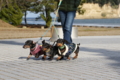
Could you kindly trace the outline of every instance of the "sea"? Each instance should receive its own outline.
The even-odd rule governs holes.
[[[114,18],[110,19],[75,19],[73,25],[82,26],[90,26],[103,27],[120,27],[120,18]],[[36,20],[36,18],[27,18],[27,22],[28,24],[41,25],[45,25],[45,21],[41,19]],[[61,25],[61,23],[56,21],[55,20],[55,24],[54,21],[51,22],[56,25]],[[23,19],[22,24],[25,24]]]

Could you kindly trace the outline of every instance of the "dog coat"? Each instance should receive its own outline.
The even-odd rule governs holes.
[[[42,50],[42,46],[41,46],[37,44],[36,44],[35,48],[30,50],[30,53],[33,55],[35,55]]]
[[[61,53],[60,49],[58,47],[58,50],[59,54],[65,56],[66,57],[75,52],[77,48],[77,44],[72,43],[67,45],[65,44],[64,44],[66,48],[65,52]]]

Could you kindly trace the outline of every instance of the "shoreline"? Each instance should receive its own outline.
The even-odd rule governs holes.
[[[103,24],[105,25],[101,24],[73,24],[73,27],[98,27],[105,28],[103,27],[108,28],[120,28],[120,25],[107,25]],[[40,28],[44,27],[45,29],[45,25],[41,24],[30,24],[24,25],[26,24],[22,24],[17,27],[19,28],[24,28],[22,27],[33,28]],[[55,25],[55,27],[61,27],[60,23],[59,25]]]
[[[103,27],[120,27],[120,18],[111,18],[109,19],[75,19],[73,25],[75,26],[79,26],[77,27],[82,26],[90,26]],[[35,21],[34,19],[32,20],[33,19],[27,21],[28,25],[37,25],[44,26],[45,25],[45,21],[41,19],[42,20]],[[61,23],[59,22],[55,22],[55,26],[61,26]],[[24,21],[22,21],[22,25],[24,25]]]

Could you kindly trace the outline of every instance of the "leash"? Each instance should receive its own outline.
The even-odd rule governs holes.
[[[62,0],[60,0],[58,6],[57,11],[56,9],[56,14],[54,15],[56,15],[53,21],[53,23],[52,21],[50,27],[46,30],[36,43],[38,43],[41,39],[42,41],[42,39],[48,32],[52,27],[53,26],[58,36],[59,39],[59,35],[57,30],[55,26],[54,25],[56,21],[57,16],[60,6],[62,2]]]

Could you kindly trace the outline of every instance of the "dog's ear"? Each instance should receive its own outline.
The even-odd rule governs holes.
[[[69,44],[69,42],[67,40],[63,39],[63,45],[64,43]]]
[[[32,39],[30,42],[31,45],[35,44],[35,43]]]
[[[33,40],[28,40],[24,43],[27,44],[32,44],[33,42]]]
[[[69,43],[67,40],[63,39],[59,39],[58,38],[57,43],[61,43],[66,44],[64,43],[69,44]]]
[[[45,44],[45,40],[44,41],[43,39],[42,44]]]

